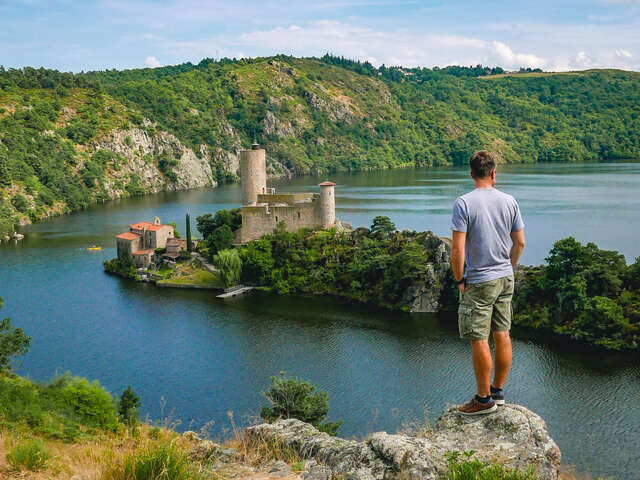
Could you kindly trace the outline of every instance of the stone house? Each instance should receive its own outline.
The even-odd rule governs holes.
[[[178,257],[180,256],[180,252],[187,249],[187,243],[185,239],[172,238],[167,240],[166,247],[166,252],[161,255],[162,259],[169,262],[175,262]]]
[[[120,234],[116,236],[117,255],[119,259],[128,254],[132,257],[135,265],[139,267],[147,267],[154,261],[155,249],[166,247],[167,241],[174,238],[174,228],[169,225],[163,225],[158,217],[155,217],[153,222],[140,222],[130,225],[129,231]]]

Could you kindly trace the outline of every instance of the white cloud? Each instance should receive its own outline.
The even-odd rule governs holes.
[[[489,47],[491,52],[485,63],[490,64],[494,64],[509,68],[523,67],[542,68],[546,66],[547,62],[545,59],[534,54],[516,53],[506,44],[498,41],[492,41]]]
[[[152,68],[160,67],[161,65],[160,61],[154,56],[147,56],[145,60],[145,65]]]
[[[546,67],[547,61],[537,54],[519,52],[504,42],[451,34],[427,33],[415,33],[407,30],[381,31],[363,26],[329,20],[318,20],[304,24],[295,24],[263,30],[255,30],[237,34],[229,34],[184,42],[170,42],[165,45],[169,55],[188,57],[194,60],[207,56],[239,56],[237,51],[252,51],[252,55],[266,55],[281,53],[303,56],[320,56],[327,52],[363,61],[367,60],[374,64],[399,65],[410,67],[417,66],[475,65],[481,63],[512,69],[522,67]]]
[[[615,53],[617,57],[631,58],[633,55],[628,51],[623,49],[617,49]]]

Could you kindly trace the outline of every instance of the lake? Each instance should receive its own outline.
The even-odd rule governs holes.
[[[6,300],[2,313],[33,337],[31,350],[21,361],[18,373],[42,381],[64,371],[96,379],[117,395],[130,383],[143,400],[143,415],[180,422],[179,429],[196,429],[213,420],[212,433],[218,436],[230,428],[229,411],[237,423],[245,424],[258,414],[270,376],[283,371],[307,379],[329,393],[330,420],[345,419],[340,435],[359,438],[376,430],[396,431],[406,425],[427,420],[433,423],[445,406],[466,401],[475,392],[469,346],[458,338],[455,318],[434,315],[393,313],[326,298],[284,297],[261,293],[221,302],[208,292],[161,289],[104,275],[101,262],[115,255],[114,235],[126,230],[129,223],[159,216],[163,222],[176,221],[183,232],[185,212],[190,212],[194,226],[196,215],[238,206],[241,196],[238,184],[220,187],[115,201],[23,229],[24,241],[0,247],[0,295]],[[507,400],[525,405],[542,416],[563,453],[563,460],[590,474],[634,478],[640,470],[640,365],[639,356],[592,354],[516,330],[513,366],[508,385]],[[526,223],[527,245],[521,263],[542,263],[554,241],[569,235],[624,253],[629,262],[639,256],[640,163],[500,165],[497,187],[517,197]],[[429,230],[448,236],[452,200],[473,187],[466,168],[431,169],[382,171],[331,175],[336,184],[337,217],[356,226],[368,226],[375,215],[389,215],[399,229]],[[303,177],[269,182],[281,191],[315,190],[323,178]],[[87,252],[86,247],[93,243],[104,246],[101,252]]]

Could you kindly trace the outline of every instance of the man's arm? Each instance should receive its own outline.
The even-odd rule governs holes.
[[[515,272],[515,269],[525,246],[525,241],[524,228],[516,231],[512,231],[510,235],[513,243],[512,247],[510,251],[510,258],[512,266]]]
[[[466,236],[466,232],[461,232],[453,230],[452,233],[452,252],[451,256],[452,260],[452,268],[456,282],[462,280],[464,273],[465,250]],[[464,291],[464,284],[458,284],[458,287],[461,292]]]

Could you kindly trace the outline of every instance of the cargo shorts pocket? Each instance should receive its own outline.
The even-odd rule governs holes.
[[[473,315],[474,311],[473,307],[465,304],[460,304],[458,310],[458,322],[460,338],[467,338],[473,334]]]

